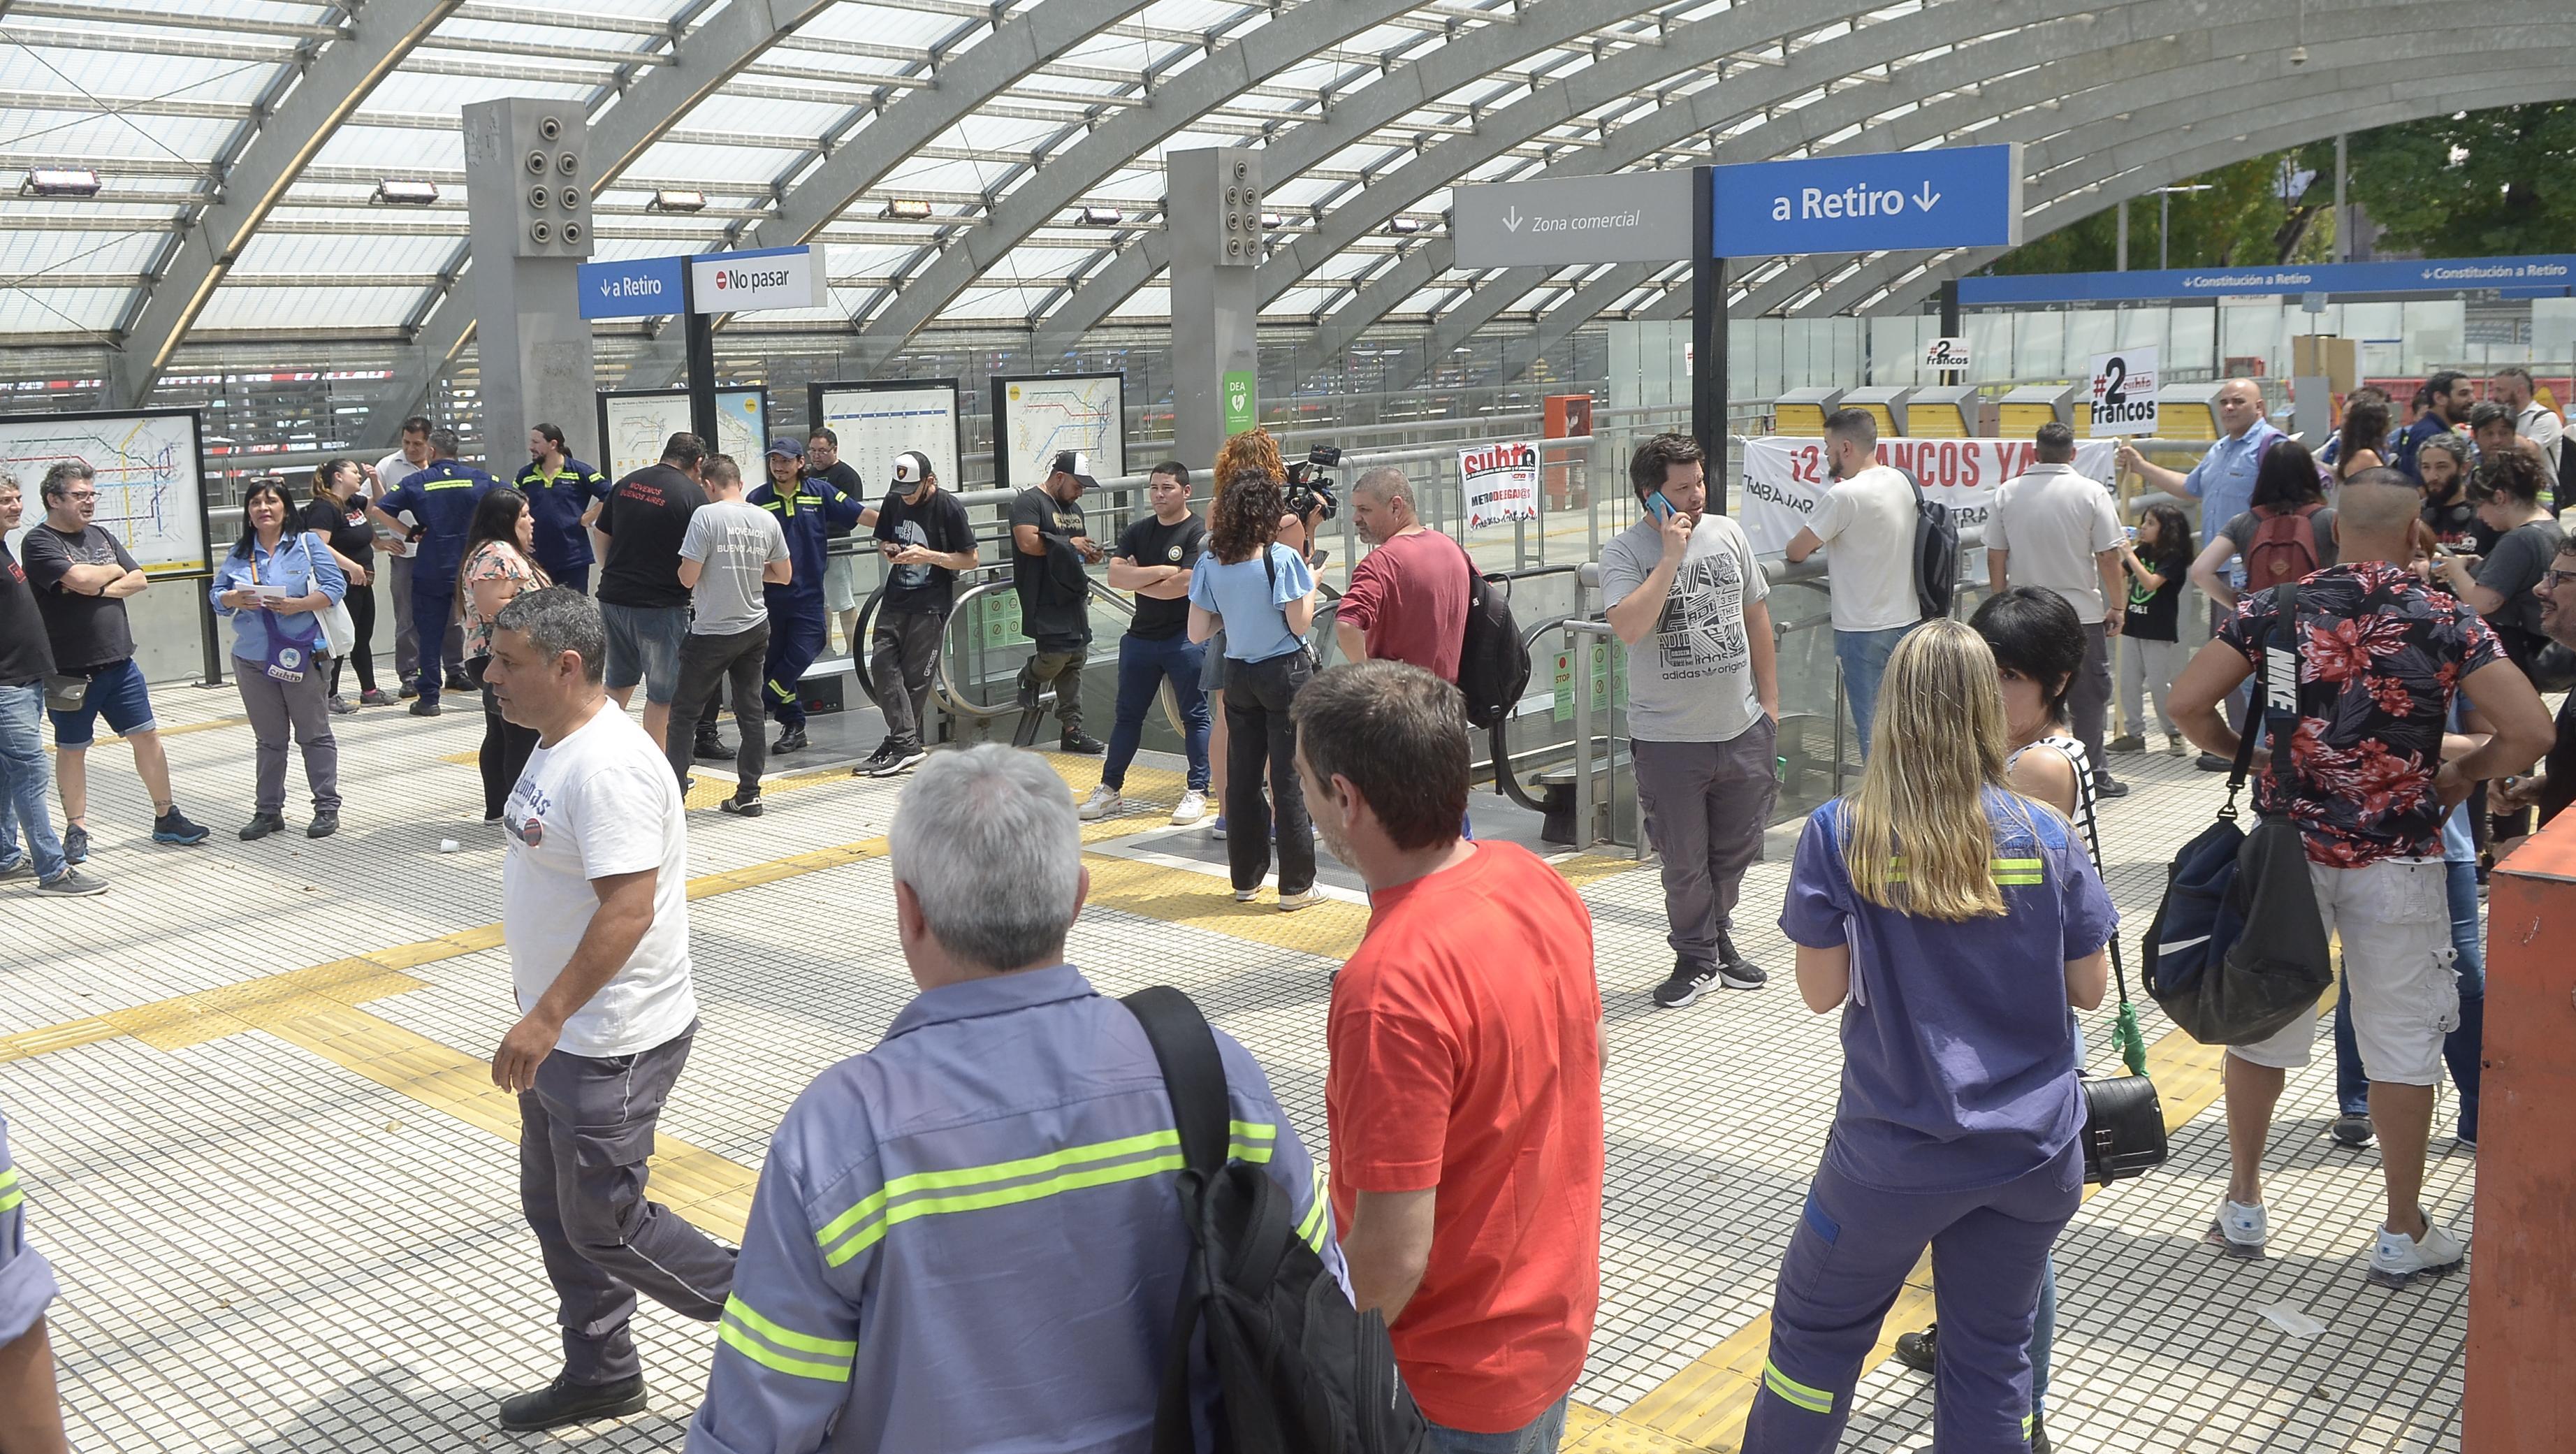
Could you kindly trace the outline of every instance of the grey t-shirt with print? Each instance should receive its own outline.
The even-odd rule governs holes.
[[[737,499],[712,501],[692,513],[679,552],[681,558],[701,563],[701,572],[691,594],[695,611],[690,633],[703,636],[733,636],[761,625],[767,618],[763,581],[765,566],[790,559],[783,529],[773,513]]]
[[[1732,740],[1751,726],[1760,713],[1743,619],[1745,608],[1766,598],[1769,586],[1740,527],[1726,516],[1704,515],[1695,526],[1655,629],[1627,649],[1629,734],[1633,739],[1662,742],[1715,742]],[[1663,547],[1659,525],[1649,514],[1604,544],[1600,579],[1606,605],[1615,605],[1643,584],[1661,559]]]

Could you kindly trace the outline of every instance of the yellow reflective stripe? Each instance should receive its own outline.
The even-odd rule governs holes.
[[[2027,1414],[2022,1419],[2022,1437],[2027,1442],[2032,1436],[2035,1425],[2035,1416]]]
[[[723,1342],[758,1364],[789,1375],[833,1383],[847,1383],[853,1375],[850,1362],[834,1364],[793,1357],[770,1348],[734,1323],[728,1321],[719,1324],[719,1336]]]
[[[18,1208],[25,1201],[25,1194],[19,1183],[19,1175],[15,1167],[0,1170],[0,1215]]]
[[[832,1220],[815,1234],[819,1246],[830,1248],[853,1229],[880,1217],[892,1200],[919,1191],[965,1188],[1168,1148],[1175,1153],[1138,1164],[1137,1176],[1161,1169],[1178,1169],[1178,1129],[1169,1129],[983,1166],[915,1173],[897,1177]],[[1264,1164],[1272,1159],[1278,1128],[1272,1123],[1229,1122],[1229,1156],[1250,1164]],[[915,1203],[899,1209],[855,1244],[835,1251],[829,1260],[836,1266],[870,1245],[892,1224],[926,1213],[910,1209],[927,1204]],[[1037,1196],[1096,1182],[1056,1185],[1066,1178],[1061,1175],[1048,1181],[992,1193],[994,1206],[1032,1198],[1014,1194],[1026,1190]],[[966,1206],[941,1204],[929,1210],[965,1210]],[[963,1200],[947,1197],[943,1203]]]
[[[1061,1173],[1046,1180],[994,1191],[917,1199],[891,1208],[882,1221],[873,1222],[826,1255],[827,1264],[838,1267],[881,1240],[892,1227],[920,1217],[942,1213],[980,1210],[1038,1200],[1063,1192],[1143,1178],[1183,1167],[1183,1158],[1177,1150],[1147,1160]]]
[[[1776,1395],[1798,1407],[1814,1413],[1831,1414],[1833,1399],[1830,1393],[1803,1384],[1789,1378],[1777,1368],[1776,1364],[1766,1359],[1764,1370],[1765,1385]]]
[[[1312,1188],[1312,1204],[1306,1216],[1297,1228],[1297,1235],[1320,1255],[1328,1204],[1326,1187],[1320,1166],[1309,1169]]]
[[[2044,861],[2036,858],[1996,858],[1990,860],[1990,877],[1999,886],[2030,886],[2044,883]],[[1906,882],[1906,860],[1900,856],[1890,859],[1886,882],[1891,883]]]
[[[802,1352],[845,1357],[855,1356],[856,1340],[835,1340],[801,1333],[778,1324],[758,1312],[736,1294],[728,1297],[724,1312],[773,1343]]]
[[[424,491],[431,491],[469,487],[474,483],[471,479],[450,477],[418,483],[417,487]]]

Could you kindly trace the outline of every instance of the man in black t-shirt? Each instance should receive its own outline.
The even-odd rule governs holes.
[[[1021,608],[1021,630],[1037,648],[1019,676],[1018,698],[1022,713],[1034,712],[1049,684],[1055,689],[1063,752],[1097,756],[1106,749],[1082,731],[1081,678],[1092,637],[1087,615],[1088,587],[1084,567],[1101,559],[1101,551],[1089,538],[1079,498],[1095,484],[1083,454],[1068,450],[1056,454],[1048,478],[1015,497],[1010,512],[1014,584]]]
[[[29,580],[4,541],[18,527],[23,513],[22,490],[14,478],[0,473],[0,884],[27,877],[35,880],[39,892],[64,896],[84,896],[105,891],[106,884],[71,867],[52,825],[46,794],[48,771],[41,734],[45,700],[45,679],[56,671],[48,636]],[[20,851],[18,829],[24,828],[26,848]]]
[[[2536,806],[2538,826],[2544,827],[2576,797],[2576,693],[2570,693],[2554,719],[2555,736],[2538,772],[2513,779],[2490,799],[2497,812],[2516,812]],[[2541,604],[2540,630],[2559,647],[2576,650],[2576,537],[2565,542],[2531,593]],[[2500,842],[2495,851],[2500,860],[2509,849]]]
[[[1134,616],[1120,644],[1117,710],[1100,784],[1078,810],[1080,818],[1094,820],[1121,812],[1124,776],[1141,742],[1144,721],[1162,684],[1168,680],[1185,727],[1188,786],[1170,820],[1175,825],[1193,824],[1205,815],[1210,776],[1211,713],[1200,685],[1206,646],[1188,639],[1189,589],[1195,565],[1205,545],[1205,525],[1189,510],[1189,473],[1179,461],[1156,465],[1148,478],[1152,514],[1129,525],[1109,558],[1108,585],[1134,593]]]
[[[976,566],[976,540],[964,506],[941,488],[926,455],[907,450],[894,461],[892,487],[878,511],[874,534],[889,569],[872,637],[870,668],[876,703],[887,721],[888,737],[854,772],[884,778],[909,770],[926,756],[923,735],[928,695],[945,625],[954,604],[956,574]]]
[[[121,542],[92,522],[98,496],[93,470],[83,462],[60,461],[49,468],[39,489],[47,516],[22,540],[23,568],[34,592],[58,675],[86,678],[78,708],[51,711],[57,750],[55,772],[67,825],[63,838],[66,861],[77,866],[88,858],[86,758],[100,717],[132,747],[137,770],[155,808],[154,842],[187,846],[203,843],[209,832],[179,811],[172,798],[168,763],[142,671],[134,660],[135,646],[124,601],[148,588],[148,577]]]
[[[678,684],[680,651],[688,631],[691,592],[679,580],[680,549],[692,515],[707,500],[698,478],[710,450],[697,436],[683,432],[670,436],[660,461],[618,480],[602,503],[594,528],[609,542],[597,592],[607,633],[605,688],[623,711],[640,681],[646,689],[645,731],[657,743],[665,740],[670,705]]]

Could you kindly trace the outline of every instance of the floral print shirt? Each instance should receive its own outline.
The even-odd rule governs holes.
[[[2443,812],[2434,789],[2446,719],[2463,677],[2505,657],[2495,633],[2475,612],[2396,565],[2367,560],[2320,570],[2301,581],[2296,610],[2299,647],[2298,724],[2291,746],[2289,783],[2264,773],[2257,790],[2257,807],[2266,815],[2286,813],[2298,824],[2311,862],[2335,867],[2356,867],[2395,857],[2439,858]],[[2218,636],[2260,669],[2262,646],[2274,627],[2274,591],[2245,596]]]
[[[515,583],[505,595],[506,600],[526,591],[548,584],[543,572],[513,546],[497,541],[485,541],[466,564],[459,600],[464,632],[464,657],[468,661],[491,654],[492,622],[477,611],[474,584],[481,581],[498,580]]]

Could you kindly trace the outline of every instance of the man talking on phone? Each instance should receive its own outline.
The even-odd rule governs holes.
[[[1729,933],[1744,873],[1758,858],[1778,787],[1774,770],[1778,695],[1766,579],[1740,526],[1722,515],[1708,515],[1704,451],[1691,437],[1664,433],[1649,440],[1631,457],[1631,484],[1645,510],[1639,520],[1605,544],[1600,569],[1608,622],[1625,645],[1629,703],[1627,711],[1641,810],[1661,860],[1671,946],[1677,955],[1670,977],[1652,992],[1656,1005],[1676,1009],[1694,1002],[1713,981],[1738,989],[1760,989],[1766,972],[1740,955]]]

